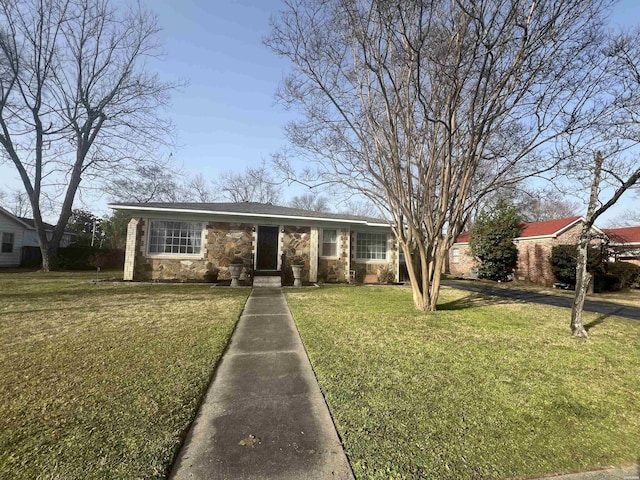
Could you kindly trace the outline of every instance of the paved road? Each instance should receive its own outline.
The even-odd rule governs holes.
[[[571,308],[572,304],[572,299],[568,297],[540,293],[512,288],[495,287],[484,283],[454,280],[443,280],[442,285],[449,286],[463,290],[482,294],[507,298],[528,302],[561,307]],[[583,310],[609,316],[612,315],[640,321],[640,308],[636,307],[626,306],[606,302],[587,300]]]
[[[300,480],[353,480],[352,473],[283,294],[281,288],[254,288],[246,304],[230,343],[217,368],[214,379],[175,463],[169,479],[175,480],[217,479],[234,480]]]

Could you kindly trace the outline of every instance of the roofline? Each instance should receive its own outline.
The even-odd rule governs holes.
[[[301,216],[257,213],[235,212],[208,210],[187,209],[152,207],[136,206],[113,204],[108,204],[108,207],[115,210],[132,210],[160,212],[190,213],[197,214],[212,214],[228,216],[254,217],[265,218],[275,218],[299,220],[310,220],[324,222],[328,221],[337,223],[358,224],[362,224],[367,226],[386,227],[390,228],[390,223],[373,223],[365,220],[347,219],[339,219],[324,217]]]
[[[0,211],[10,217],[12,220],[21,225],[25,228],[30,229],[34,229],[34,227],[32,227],[28,224],[20,219],[20,218],[8,211],[2,207],[0,207]]]
[[[575,225],[581,221],[586,221],[585,217],[580,217],[561,228],[555,232],[550,234],[532,236],[520,237],[515,237],[513,241],[519,241],[532,239],[555,238],[562,233]],[[596,226],[592,225],[592,229],[596,230],[599,234],[609,235]],[[452,245],[465,245],[470,242],[456,242]],[[542,223],[540,222],[532,222],[535,223]]]

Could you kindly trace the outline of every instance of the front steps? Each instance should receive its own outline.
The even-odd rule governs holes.
[[[268,287],[272,288],[276,287],[278,288],[282,287],[281,276],[277,275],[278,276],[272,275],[267,276],[265,275],[258,276],[254,276],[253,281],[253,288]]]

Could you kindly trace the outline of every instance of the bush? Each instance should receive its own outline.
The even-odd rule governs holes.
[[[568,244],[558,245],[553,247],[551,256],[549,260],[552,268],[552,272],[559,282],[575,285],[576,281],[577,245]],[[604,273],[602,252],[597,248],[589,246],[587,254],[587,270],[596,276],[601,273]]]
[[[616,291],[621,289],[619,277],[613,274],[607,273],[597,273],[594,277],[593,281],[594,283],[594,290],[596,293]]]
[[[112,249],[100,249],[95,247],[85,246],[78,246],[74,247],[65,247],[59,249],[56,258],[58,267],[65,270],[91,270],[97,268],[122,267],[124,263],[124,254],[122,250]]]
[[[378,277],[378,282],[384,284],[390,284],[395,282],[395,274],[388,264],[383,266],[379,267],[377,275]]]
[[[469,243],[472,254],[481,262],[478,268],[478,278],[485,278],[496,281],[503,281],[508,280],[517,264],[518,250],[513,241],[520,233],[520,217],[517,209],[501,199],[491,210],[483,210],[472,229]]]
[[[355,279],[356,283],[361,284],[363,283],[367,273],[366,270],[366,265],[362,264],[356,264],[355,269]]]
[[[607,274],[610,275],[615,276],[617,280],[617,289],[636,288],[640,285],[640,266],[627,262],[613,262],[607,264]]]

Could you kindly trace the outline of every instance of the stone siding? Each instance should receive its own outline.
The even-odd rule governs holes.
[[[228,266],[233,257],[240,257],[244,259],[246,268],[245,272],[250,269],[253,247],[253,225],[221,222],[210,222],[205,225],[205,232],[202,257],[177,257],[147,256],[145,243],[146,235],[146,221],[142,220],[138,225],[138,236],[139,242],[134,275],[134,280],[145,281],[153,280],[164,281],[179,281],[183,282],[224,280],[230,278]]]
[[[284,272],[286,284],[293,284],[293,275],[291,267],[294,258],[299,257],[304,260],[303,281],[308,282],[310,270],[311,236],[311,227],[284,226],[283,229],[281,247],[281,253],[285,255],[285,264],[281,266]]]
[[[350,229],[337,229],[337,258],[320,257],[318,261],[318,279],[324,282],[348,282],[351,264],[349,252],[350,248]]]
[[[399,254],[397,241],[393,234],[387,234],[387,261],[369,261],[357,259],[357,232],[353,231],[350,238],[351,258],[351,264],[350,268],[355,272],[355,280],[359,283],[379,283],[379,272],[385,268],[389,268],[393,273],[396,282],[398,279],[398,270]]]

